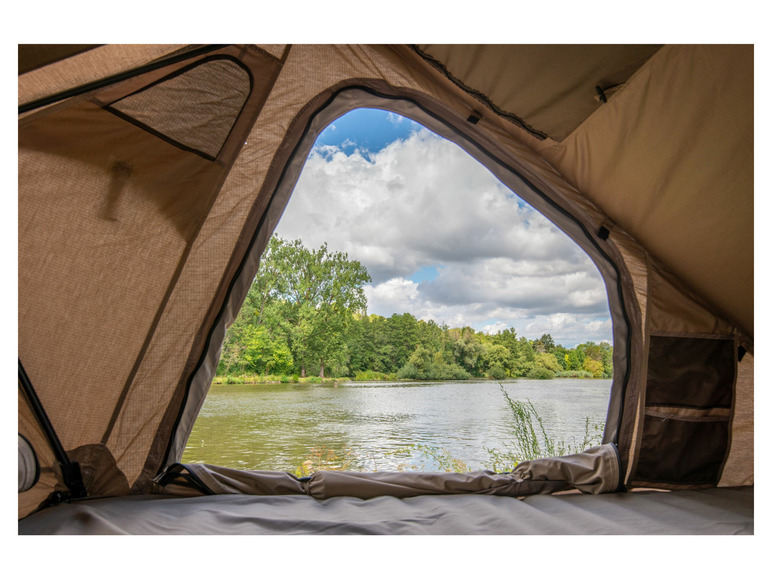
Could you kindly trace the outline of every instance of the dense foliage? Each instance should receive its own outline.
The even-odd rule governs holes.
[[[259,270],[240,312],[227,334],[217,375],[252,374],[342,376],[364,379],[401,379],[448,380],[487,377],[500,380],[510,377],[549,378],[560,376],[608,378],[612,376],[612,348],[609,344],[588,342],[569,349],[555,343],[549,333],[534,341],[517,336],[514,327],[492,335],[474,331],[471,327],[456,328],[416,319],[411,313],[395,314],[388,318],[367,314],[363,286],[371,279],[364,266],[339,252],[329,252],[325,244],[317,250],[306,249],[299,240],[288,241],[273,237],[263,256]]]

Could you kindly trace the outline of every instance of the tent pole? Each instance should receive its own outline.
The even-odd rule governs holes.
[[[46,436],[60,466],[64,484],[69,488],[71,498],[81,498],[86,496],[86,492],[79,463],[71,461],[63,447],[27,374],[20,359],[18,363],[19,371],[19,382],[42,429]]]

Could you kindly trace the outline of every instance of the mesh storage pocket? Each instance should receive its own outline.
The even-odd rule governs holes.
[[[716,485],[719,479],[729,443],[730,423],[736,367],[736,347],[733,339],[722,337],[652,336],[650,342],[645,411],[636,471],[632,479],[634,483],[659,483],[666,486],[703,485]]]
[[[647,412],[644,422],[642,441],[636,479],[646,481],[670,484],[713,485],[718,481],[729,438],[729,425],[728,416],[711,416],[689,417],[674,415],[667,417],[661,414],[652,415]]]

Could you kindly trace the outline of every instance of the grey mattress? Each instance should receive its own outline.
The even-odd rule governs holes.
[[[739,489],[716,489],[681,491],[666,493],[653,491],[598,495],[573,494],[559,495],[536,495],[521,499],[500,496],[472,495],[423,496],[401,499],[390,497],[364,499],[341,497],[319,500],[306,496],[266,496],[220,495],[196,497],[137,496],[83,500],[46,509],[19,521],[19,534],[206,534],[210,535],[275,534],[425,534],[433,535],[460,534],[563,534],[754,534],[754,508],[753,487]]]

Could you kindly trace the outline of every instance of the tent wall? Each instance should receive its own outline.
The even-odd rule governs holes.
[[[543,154],[574,185],[724,317],[732,321],[747,334],[753,336],[753,46],[674,46],[663,47],[602,107],[561,143],[542,143]]]
[[[233,46],[193,57],[198,63],[220,54],[228,59],[212,68],[211,85],[245,101],[223,133],[220,111],[199,123],[221,99],[216,93],[203,103],[197,95],[200,82],[184,83],[191,61],[184,59],[21,115],[19,134],[19,354],[66,448],[91,466],[93,488],[119,488],[98,479],[125,480],[126,492],[147,493],[158,470],[178,460],[214,372],[225,329],[236,314],[315,135],[324,128],[324,108],[350,89],[364,90],[428,116],[508,183],[525,186],[526,197],[592,253],[607,282],[614,321],[616,370],[605,442],[618,441],[627,484],[692,485],[706,481],[657,471],[647,456],[659,451],[674,462],[692,447],[689,439],[662,435],[656,427],[665,410],[716,442],[694,468],[702,473],[708,465],[714,484],[752,484],[752,352],[752,330],[746,305],[727,301],[725,294],[736,290],[737,303],[752,295],[752,237],[737,228],[753,213],[746,109],[721,110],[712,87],[728,85],[731,94],[747,87],[747,48],[670,47],[660,50],[601,107],[594,103],[587,119],[561,142],[536,136],[485,105],[409,46]],[[722,345],[716,367],[724,369],[713,397],[687,412],[672,407],[695,405],[675,398],[648,404],[647,393],[673,390],[650,370],[652,337]],[[145,64],[182,47],[100,47],[20,76],[20,102],[25,103]],[[20,432],[34,444],[44,470],[37,485],[20,496],[20,517],[28,513],[49,494],[56,477],[27,409],[20,401]],[[728,242],[727,249],[698,244],[706,237],[688,223],[689,209],[706,200],[711,213],[737,204],[727,223],[716,224]],[[705,268],[702,249],[715,250],[718,265],[738,274],[713,290],[702,271],[690,276],[683,263],[693,257]],[[663,238],[652,239],[646,224],[663,214]],[[737,166],[717,167],[716,154],[739,161]],[[248,71],[249,89],[239,90],[239,70]],[[751,351],[737,367],[738,344]],[[710,71],[713,61],[731,80]],[[710,173],[685,184],[687,175]],[[660,132],[677,118],[676,130]],[[685,231],[683,243],[673,236]]]

